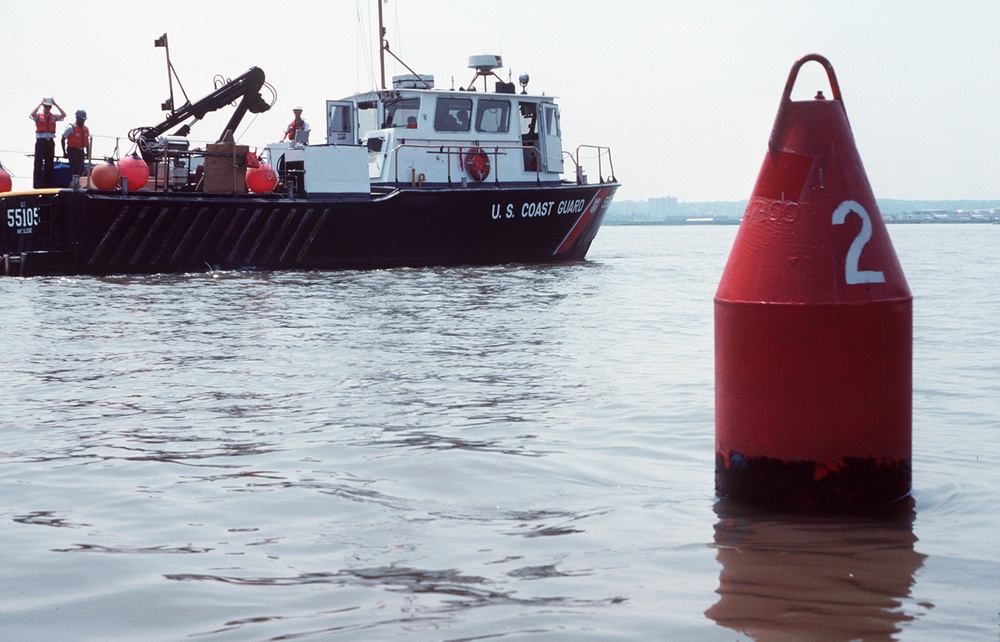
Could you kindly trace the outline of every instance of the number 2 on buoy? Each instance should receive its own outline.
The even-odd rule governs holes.
[[[856,201],[850,200],[845,200],[833,211],[832,224],[837,225],[845,223],[847,214],[854,211],[862,220],[862,228],[850,246],[845,261],[845,279],[847,284],[884,283],[885,277],[882,271],[859,270],[858,267],[862,251],[872,236],[872,225],[869,215],[864,207]]]

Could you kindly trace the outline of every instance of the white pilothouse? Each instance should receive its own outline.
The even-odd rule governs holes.
[[[326,144],[316,145],[301,141],[275,143],[266,147],[266,158],[287,186],[311,195],[367,197],[374,191],[402,186],[421,187],[551,185],[560,184],[565,167],[561,138],[559,109],[553,97],[527,94],[528,75],[520,76],[521,93],[517,93],[513,83],[503,81],[495,72],[503,66],[499,55],[472,55],[468,66],[477,73],[468,89],[448,90],[434,88],[434,76],[413,74],[394,76],[391,89],[369,91],[326,103]],[[609,171],[609,180],[614,181],[609,149],[596,148],[599,172]],[[587,183],[577,155],[569,157],[576,168],[571,183]],[[488,91],[489,80],[494,79],[494,91]]]

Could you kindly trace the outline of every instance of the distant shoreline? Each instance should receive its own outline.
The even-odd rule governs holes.
[[[735,225],[739,223],[747,206],[747,201],[681,202],[671,196],[640,201],[613,201],[605,218],[604,225]],[[966,200],[938,201],[910,201],[894,199],[879,199],[877,203],[885,223],[914,224],[942,223],[949,224],[1000,224],[1000,201]]]

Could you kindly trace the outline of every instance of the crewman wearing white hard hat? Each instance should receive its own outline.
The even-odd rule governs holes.
[[[56,103],[52,97],[44,97],[28,117],[35,123],[36,144],[35,142],[33,188],[45,188],[53,186],[54,143],[56,128],[56,122],[64,120],[66,115],[62,108]],[[58,110],[58,114],[52,114],[52,106]]]
[[[302,117],[303,106],[296,104],[293,108],[294,117],[292,121],[286,128],[282,141],[286,140],[307,143],[310,126]]]

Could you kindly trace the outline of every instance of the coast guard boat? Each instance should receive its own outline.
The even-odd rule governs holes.
[[[171,112],[159,126],[135,128],[129,135],[142,155],[122,158],[113,182],[99,184],[98,170],[75,187],[0,193],[0,273],[10,276],[181,273],[215,270],[364,269],[400,266],[461,265],[578,261],[585,257],[618,186],[608,147],[582,146],[570,153],[562,149],[559,108],[552,97],[527,92],[528,76],[519,77],[520,90],[496,74],[503,64],[499,56],[477,54],[468,61],[475,75],[467,89],[437,89],[432,76],[413,73],[394,77],[390,86],[370,91],[326,102],[326,142],[309,141],[299,132],[295,140],[267,145],[259,160],[246,146],[233,143],[233,134],[244,114],[265,112],[271,105],[263,98],[264,72],[255,67],[198,101],[172,110],[173,97],[163,106]],[[193,122],[238,100],[236,110],[216,144],[193,150],[186,137]]]

